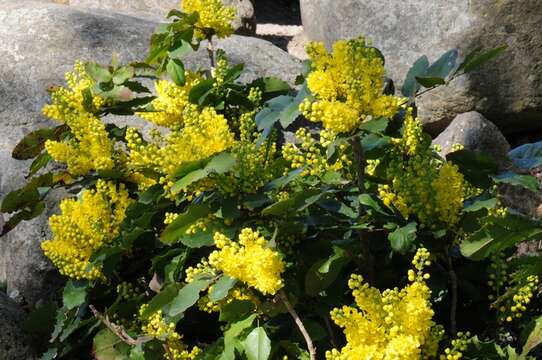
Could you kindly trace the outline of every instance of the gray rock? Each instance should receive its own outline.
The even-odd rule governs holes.
[[[20,187],[25,183],[24,175],[28,168],[29,161],[16,161],[11,158],[11,150],[23,136],[34,129],[52,125],[41,113],[41,109],[48,100],[47,86],[64,84],[64,73],[72,69],[75,59],[91,60],[108,64],[114,52],[123,61],[142,60],[147,53],[150,36],[159,23],[100,10],[84,10],[44,1],[23,0],[15,2],[11,0],[0,0],[0,112],[0,194],[0,199],[7,193]],[[46,215],[31,221],[21,223],[17,228],[0,241],[0,282],[7,282],[8,292],[19,300],[32,304],[54,295],[59,281],[53,268],[41,252],[40,243],[49,236]],[[277,76],[292,82],[301,70],[301,63],[267,41],[235,35],[231,38],[218,41],[216,46],[225,49],[233,63],[246,62],[247,73],[242,78],[248,81],[261,76]],[[192,69],[208,66],[209,60],[203,45],[199,52],[190,54],[185,62],[187,67]],[[62,194],[55,194],[49,203],[46,211],[49,215],[55,211],[55,205]],[[122,117],[123,122],[136,123],[136,119]],[[114,118],[109,121],[119,121]]]
[[[4,293],[0,291],[0,317],[2,324],[0,335],[0,360],[31,360],[36,358],[29,344],[27,336],[22,328],[25,318],[25,313],[19,306]]]
[[[101,9],[143,18],[156,21],[165,21],[166,16],[170,10],[179,8],[182,1],[176,0],[132,0],[128,1],[124,0],[50,0],[63,3],[67,5],[93,9]],[[235,7],[237,14],[233,24],[234,28],[239,31],[246,34],[253,34],[255,31],[255,24],[254,9],[250,0],[224,0],[224,4]]]
[[[449,126],[436,138],[433,140],[433,144],[441,147],[443,157],[451,152],[454,144],[459,144],[463,145],[465,149],[479,152],[493,158],[504,168],[508,162],[507,158],[507,154],[510,149],[510,145],[498,128],[479,113],[473,111],[456,116]]]
[[[464,80],[426,95],[419,103],[421,119],[428,124],[433,132],[442,131],[457,114],[474,110],[480,112],[508,133],[542,128],[542,37],[539,30],[542,19],[542,2],[537,0],[407,0],[403,1],[387,0],[380,1],[358,0],[301,0],[302,19],[306,35],[311,40],[324,41],[328,46],[338,39],[354,37],[364,33],[386,56],[388,74],[400,83],[413,62],[422,55],[427,55],[431,62],[450,48],[458,48],[463,56],[479,46],[489,50],[506,44],[508,48],[505,54],[488,63]]]

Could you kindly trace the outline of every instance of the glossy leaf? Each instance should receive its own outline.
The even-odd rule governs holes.
[[[177,294],[171,302],[168,312],[169,316],[177,316],[181,314],[186,310],[192,306],[198,301],[201,291],[207,288],[213,279],[209,278],[207,279],[200,279],[194,280],[183,287]]]
[[[271,351],[271,342],[265,331],[264,327],[256,327],[250,332],[244,342],[245,353],[248,360],[266,360],[269,358]]]
[[[184,65],[181,60],[177,59],[169,59],[166,69],[170,77],[175,84],[179,86],[184,86],[185,82],[185,72]]]
[[[413,97],[417,92],[420,88],[420,84],[416,81],[416,77],[421,77],[425,75],[429,66],[428,58],[424,55],[417,59],[413,65],[409,70],[404,81],[401,91],[404,96],[409,97]]]
[[[416,240],[417,222],[412,222],[402,227],[398,228],[387,236],[394,251],[404,254],[411,250],[414,246],[414,241]]]

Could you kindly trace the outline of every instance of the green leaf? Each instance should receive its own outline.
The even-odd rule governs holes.
[[[113,79],[113,83],[117,85],[123,84],[124,83],[128,80],[134,76],[135,72],[133,67],[131,66],[124,66],[114,71]]]
[[[92,62],[89,62],[85,64],[85,69],[87,74],[95,81],[99,83],[107,83],[111,81],[112,80],[112,76],[107,68],[104,67],[96,63]]]
[[[235,343],[238,336],[242,334],[244,330],[251,326],[254,321],[256,317],[256,314],[252,314],[246,318],[237,322],[233,323],[230,327],[224,334],[224,350],[219,359],[220,360],[235,360]]]
[[[131,347],[120,339],[108,329],[103,329],[95,335],[93,342],[93,349],[92,347],[93,358],[96,360],[128,360],[129,351]]]
[[[275,179],[271,181],[264,186],[264,190],[267,191],[279,189],[281,189],[297,178],[305,169],[305,167],[303,167],[291,171],[286,175]]]
[[[415,222],[411,222],[405,226],[397,229],[388,235],[391,246],[394,251],[404,254],[411,250],[413,248],[413,244],[416,239],[417,223]]]
[[[181,314],[186,310],[195,304],[198,300],[200,295],[200,291],[205,290],[214,279],[208,278],[210,279],[204,279],[194,280],[186,285],[182,288],[171,302],[170,307],[168,311],[169,316],[175,317]]]
[[[477,187],[486,188],[490,186],[491,182],[489,176],[497,174],[498,170],[498,164],[492,158],[477,152],[463,149],[455,152],[449,153],[445,158],[458,166],[461,173],[465,176],[466,180]]]
[[[189,95],[189,100],[191,103],[200,105],[203,104],[208,95],[212,92],[214,83],[214,79],[206,79],[199,82],[198,84],[191,88]]]
[[[502,47],[495,48],[483,53],[478,55],[477,52],[473,52],[466,57],[464,61],[459,67],[457,71],[462,71],[465,73],[471,72],[480,66],[489,61],[497,56],[507,48],[506,46],[500,46]]]
[[[262,215],[268,216],[269,215],[273,215],[277,216],[284,215],[288,213],[299,211],[304,209],[315,202],[324,194],[318,190],[308,190],[294,194],[285,200],[279,201],[267,207],[262,210]]]
[[[342,269],[350,260],[350,259],[345,250],[337,246],[333,246],[333,254],[326,259],[321,259],[317,261],[310,267],[305,276],[305,290],[308,296],[316,296],[321,292],[328,288],[336,279]]]
[[[361,194],[358,198],[359,203],[380,214],[388,216],[391,215],[386,212],[386,211],[380,204],[379,200],[375,195],[365,194]]]
[[[423,77],[427,72],[429,65],[429,61],[425,55],[417,59],[413,65],[409,70],[404,81],[401,91],[404,96],[409,97],[413,97],[417,92],[420,88],[420,84],[416,81],[416,77]]]
[[[521,242],[537,239],[542,233],[542,225],[537,222],[516,214],[508,213],[503,217],[493,216],[487,220],[488,224],[479,230],[469,235],[460,245],[461,254],[473,260],[481,260],[486,258],[493,254],[513,246]]]
[[[427,77],[441,78],[444,79],[454,70],[456,66],[456,62],[458,55],[458,49],[452,49],[443,54],[441,57],[428,67],[426,74]]]
[[[4,223],[4,226],[0,230],[0,237],[6,234],[12,230],[22,221],[27,221],[37,217],[42,214],[45,209],[45,201],[40,201],[35,203],[24,209],[14,214],[8,221]]]
[[[174,184],[171,189],[172,193],[176,194],[185,189],[189,185],[208,176],[209,174],[213,173],[222,174],[227,172],[235,166],[237,161],[235,157],[228,153],[221,153],[211,158],[211,159],[204,167],[188,173]],[[193,166],[197,166],[194,162]]]
[[[48,173],[34,178],[22,188],[9,193],[4,197],[0,211],[6,213],[10,213],[24,208],[31,209],[35,209],[35,204],[39,202],[41,198],[38,188],[44,188],[52,186],[53,178],[52,174]]]
[[[87,282],[78,282],[71,280],[69,280],[64,288],[63,297],[63,304],[66,309],[70,310],[81,305],[85,303],[87,295]]]
[[[373,133],[381,133],[385,131],[389,123],[389,119],[387,118],[382,117],[380,118],[372,119],[372,120],[365,122],[364,122],[357,128]]]
[[[226,275],[222,275],[217,282],[213,285],[209,294],[209,299],[213,302],[217,302],[221,300],[226,297],[228,293],[233,287],[237,282],[237,280]]]
[[[508,154],[509,157],[513,162],[516,167],[526,170],[530,170],[535,167],[542,165],[542,140],[541,142],[526,144],[522,145],[511,150]]]
[[[509,171],[508,172],[502,173],[496,176],[492,177],[496,183],[503,183],[515,186],[519,186],[529,190],[536,193],[536,192],[540,191],[539,184],[537,178],[535,176],[519,174]]]
[[[528,337],[523,347],[521,356],[527,356],[529,352],[537,346],[542,343],[542,316],[533,320],[529,327],[530,332]]]
[[[185,82],[185,72],[184,65],[181,60],[177,59],[169,59],[166,69],[169,75],[175,84],[179,86],[184,86]]]
[[[175,299],[179,292],[180,288],[180,284],[172,284],[166,286],[155,296],[151,300],[148,304],[141,316],[145,318],[150,316],[157,311],[160,310],[166,311],[173,300]]]
[[[420,84],[426,88],[430,88],[434,87],[438,85],[442,85],[446,83],[444,79],[439,77],[416,77],[416,81]]]
[[[170,224],[165,228],[160,237],[161,242],[168,244],[172,244],[178,242],[181,238],[185,234],[186,228],[198,220],[205,217],[211,213],[211,209],[207,205],[191,204],[185,212],[181,214]]]
[[[219,320],[225,322],[234,322],[239,320],[243,318],[253,311],[255,310],[255,305],[252,301],[248,300],[233,300],[233,301],[224,305],[220,307],[220,313]]]
[[[65,125],[61,125],[54,128],[46,128],[33,131],[26,135],[14,148],[12,152],[12,158],[19,160],[25,160],[34,158],[40,154],[44,148],[45,142],[48,140],[58,140],[68,131],[68,127]]]
[[[37,172],[43,168],[48,165],[48,164],[52,159],[52,157],[47,153],[49,152],[44,151],[35,158],[30,167],[28,176],[26,177],[31,177],[35,175]]]
[[[256,327],[251,331],[247,337],[244,342],[245,353],[248,360],[267,360],[271,352],[271,342],[266,333],[264,327]]]
[[[164,192],[163,186],[159,184],[155,184],[139,195],[139,202],[147,205],[156,202]]]
[[[474,212],[478,211],[482,209],[492,209],[496,207],[498,202],[496,198],[489,198],[491,199],[476,200],[470,204],[466,206],[463,210],[465,212]]]

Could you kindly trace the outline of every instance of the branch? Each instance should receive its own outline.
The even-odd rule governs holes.
[[[365,193],[364,176],[365,178],[365,167],[366,163],[364,154],[363,149],[361,145],[359,136],[356,136],[349,140],[352,147],[354,158],[355,168],[356,166],[357,183],[360,193],[361,194]]]
[[[302,321],[292,306],[283,290],[279,290],[279,297],[286,307],[288,311],[294,320],[300,331],[305,339],[310,356],[310,360],[316,360],[316,350],[314,346],[311,338]]]
[[[451,289],[451,297],[450,320],[450,330],[453,336],[455,336],[457,329],[456,319],[457,311],[458,291],[457,276],[453,268],[452,260],[448,252],[446,255],[447,259],[448,271]]]
[[[136,339],[132,338],[122,327],[111,322],[105,314],[105,316],[96,310],[96,309],[93,305],[89,305],[89,307],[95,317],[99,319],[108,329],[120,339],[127,344],[132,346],[147,342],[151,339],[145,336],[143,337],[139,337]]]
[[[213,68],[214,68],[216,63],[215,58],[215,51],[214,46],[212,40],[212,35],[210,36],[208,36],[207,41],[208,39],[207,49],[208,55],[210,59],[212,69]]]

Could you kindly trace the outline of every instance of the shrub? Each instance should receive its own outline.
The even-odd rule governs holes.
[[[536,144],[510,152],[518,172],[499,173],[494,161],[459,147],[445,158],[439,155],[416,117],[415,97],[469,71],[497,54],[500,49],[470,54],[458,65],[456,50],[448,52],[430,66],[424,57],[409,71],[399,97],[384,73],[384,56],[363,38],[338,41],[330,53],[319,42],[308,46],[309,60],[295,87],[275,78],[259,78],[247,84],[237,82],[244,66],[229,64],[223,52],[213,50],[213,37],[231,35],[232,10],[213,0],[184,1],[185,11],[171,10],[172,22],[161,27],[152,37],[149,55],[144,63],[100,65],[92,62],[78,63],[66,77],[67,87],[52,89],[51,103],[43,108],[44,115],[58,122],[58,126],[29,133],[14,150],[15,159],[33,159],[28,184],[4,197],[1,211],[12,214],[2,232],[42,213],[46,195],[54,188],[65,188],[78,196],[62,200],[59,214],[49,218],[54,237],[41,244],[45,254],[68,280],[42,359],[65,358],[128,359],[316,359],[527,358],[536,356],[541,323],[538,278],[542,270],[540,257],[514,255],[516,244],[542,235],[541,223],[501,207],[496,184],[505,183],[537,191],[532,178],[523,172],[542,163],[541,146]],[[213,67],[209,70],[185,70],[181,56],[203,45],[205,39]],[[150,132],[103,122],[107,114],[139,116],[155,126]],[[297,128],[296,141],[284,142],[284,129]],[[143,78],[154,80],[154,93],[141,82]],[[53,160],[62,165],[51,173],[46,165]]]

